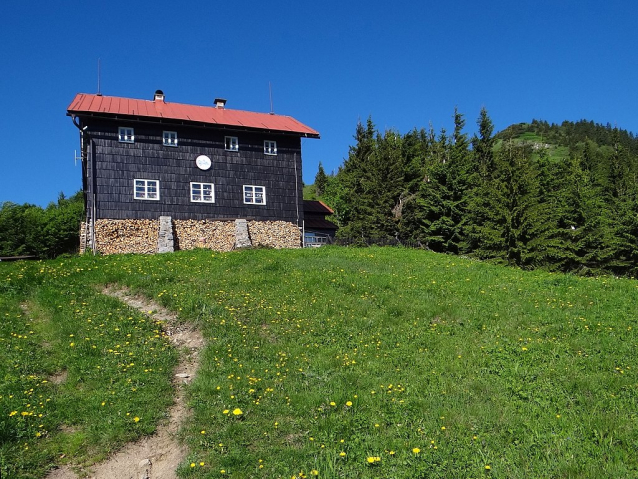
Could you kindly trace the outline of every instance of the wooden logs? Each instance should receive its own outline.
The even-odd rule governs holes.
[[[301,247],[301,234],[299,228],[292,223],[281,221],[248,221],[248,227],[249,233],[253,246],[266,246],[276,248],[297,248]]]
[[[103,254],[136,253],[148,254],[157,252],[157,244],[159,229],[159,220],[135,219],[120,220],[98,219],[95,226],[96,250]]]
[[[183,220],[173,220],[175,232],[176,242],[175,249],[186,250],[197,248],[206,248],[218,251],[229,251],[233,249],[235,242],[235,226],[233,221]]]
[[[95,223],[96,250],[103,254],[141,253],[145,254],[156,253],[158,248],[159,220],[133,219],[120,220],[100,219]],[[175,243],[175,249],[187,250],[197,248],[204,248],[220,251],[232,251],[235,246],[235,220],[172,220]],[[301,248],[301,234],[299,228],[292,223],[281,221],[248,221],[248,231],[253,247],[263,246],[275,248]]]

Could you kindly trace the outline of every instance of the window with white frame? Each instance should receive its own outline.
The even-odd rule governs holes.
[[[134,182],[134,199],[151,200],[159,200],[159,180],[135,179]]]
[[[238,138],[236,137],[226,136],[225,139],[225,149],[229,151],[238,151]]]
[[[191,194],[191,202],[195,202],[214,203],[214,184],[209,183],[190,182]]]
[[[277,153],[277,146],[276,141],[265,140],[264,143],[264,153],[268,155],[276,155]]]
[[[134,130],[133,128],[123,127],[119,127],[118,134],[118,136],[119,142],[130,143],[134,143]]]
[[[163,145],[177,147],[178,145],[177,132],[173,131],[164,131],[163,134]]]
[[[261,186],[247,185],[243,185],[244,193],[244,204],[259,204],[261,205],[266,204],[266,198],[265,187]]]

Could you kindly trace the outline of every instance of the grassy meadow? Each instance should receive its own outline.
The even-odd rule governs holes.
[[[181,434],[191,453],[178,472],[181,478],[385,478],[638,477],[638,338],[636,333],[638,281],[607,277],[585,278],[504,268],[456,257],[403,248],[327,248],[299,250],[249,250],[224,254],[205,250],[160,255],[65,258],[53,261],[0,264],[0,470],[2,477],[41,478],[54,463],[93,463],[130,440],[153,431],[171,402],[170,378],[177,356],[155,321],[100,293],[101,286],[114,283],[155,300],[202,330],[208,342],[200,370],[188,393],[192,413]]]

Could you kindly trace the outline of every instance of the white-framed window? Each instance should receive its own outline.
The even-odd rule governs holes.
[[[190,182],[191,198],[191,202],[195,202],[214,203],[214,184],[209,183]]]
[[[159,180],[134,179],[134,199],[151,200],[159,200],[160,196],[159,189]]]
[[[243,185],[244,201],[245,204],[257,204],[261,205],[266,204],[266,196],[265,187],[261,186],[247,185]]]
[[[118,136],[119,142],[130,143],[134,143],[134,130],[133,128],[123,127],[119,127],[118,132]]]
[[[264,142],[264,153],[268,155],[277,155],[277,146],[276,141],[266,140]]]
[[[226,136],[225,139],[225,149],[229,151],[238,151],[238,137]]]
[[[177,132],[173,131],[164,131],[163,134],[163,145],[177,147],[178,145]]]

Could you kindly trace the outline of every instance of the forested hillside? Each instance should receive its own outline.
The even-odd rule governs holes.
[[[466,118],[455,110],[453,132],[416,129],[404,134],[391,130],[380,133],[371,119],[356,126],[355,141],[344,163],[336,174],[328,176],[320,168],[316,182],[321,198],[335,210],[334,218],[340,226],[339,236],[355,242],[375,238],[392,237],[404,242],[412,242],[435,251],[468,255],[526,268],[537,268],[584,273],[610,272],[623,275],[636,275],[638,262],[638,228],[637,209],[638,139],[626,131],[585,121],[557,125],[535,120],[531,123],[514,125],[495,135],[487,110],[482,110],[477,121],[478,133],[470,138],[464,131]]]
[[[68,199],[61,193],[56,203],[52,202],[44,209],[38,206],[26,203],[21,205],[9,202],[0,203],[0,256],[13,256],[30,255],[42,258],[53,258],[64,253],[77,253],[79,245],[79,227],[84,215],[84,202],[82,192],[78,192]]]

